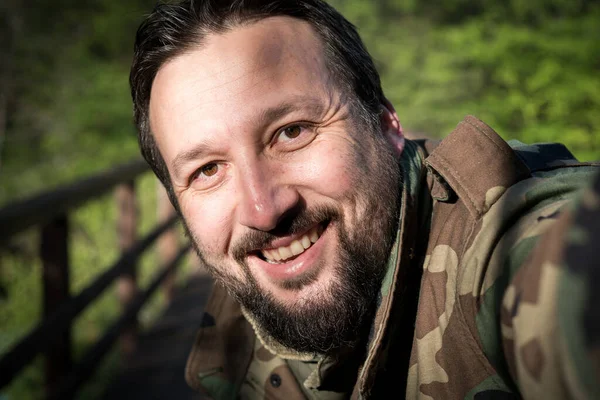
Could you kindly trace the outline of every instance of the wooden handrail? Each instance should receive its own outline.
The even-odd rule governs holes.
[[[175,257],[159,269],[151,283],[147,289],[137,294],[133,301],[124,312],[107,330],[103,337],[83,356],[81,361],[75,366],[70,374],[66,377],[61,385],[55,393],[50,394],[47,400],[59,400],[73,397],[78,388],[85,382],[94,371],[122,332],[130,321],[134,320],[141,308],[152,294],[177,266],[181,260],[188,252],[191,246],[189,244],[179,249]]]
[[[141,240],[137,236],[137,215],[138,211],[135,179],[149,169],[143,160],[136,160],[83,180],[12,203],[0,209],[0,248],[8,242],[11,237],[30,227],[37,226],[40,232],[40,256],[42,263],[43,291],[43,318],[28,334],[0,358],[0,389],[9,384],[39,353],[45,353],[45,386],[46,398],[72,398],[79,387],[93,372],[106,353],[117,339],[121,338],[121,349],[126,355],[133,350],[137,341],[137,313],[161,283],[168,299],[172,290],[172,274],[179,262],[189,250],[189,244],[175,251],[179,246],[173,226],[179,219],[170,205],[159,199],[159,224]],[[69,229],[70,211],[114,189],[118,212],[116,232],[121,255],[118,260],[82,291],[74,295],[70,294]],[[74,319],[114,282],[117,282],[118,294],[124,312],[75,368],[71,355],[71,331]],[[147,289],[140,290],[136,278],[136,265],[141,254],[161,236],[165,243],[159,250],[161,262],[164,266]]]
[[[65,331],[70,325],[73,319],[105,290],[126,268],[134,263],[148,246],[152,244],[157,238],[177,221],[177,217],[174,216],[159,226],[152,232],[133,246],[130,250],[123,254],[120,259],[89,286],[68,302],[64,303],[48,318],[43,320],[22,340],[9,351],[5,356],[0,359],[0,389],[9,383],[36,355],[45,350],[53,343],[54,339]]]
[[[105,172],[71,184],[61,186],[53,190],[44,192],[10,204],[0,209],[0,245],[5,243],[14,235],[34,225],[41,225],[68,211],[81,205],[88,201],[105,193],[118,184],[132,180],[148,170],[148,166],[144,160],[137,160],[116,167]]]

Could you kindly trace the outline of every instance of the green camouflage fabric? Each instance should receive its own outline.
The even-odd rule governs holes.
[[[564,208],[561,214],[540,240],[530,256],[516,272],[504,295],[501,312],[501,332],[509,369],[525,398],[563,399],[572,398],[583,399],[600,398],[600,312],[599,306],[600,268],[600,259],[598,251],[600,243],[600,175],[597,175],[593,184],[572,204]]]
[[[366,350],[339,361],[312,354],[300,354],[275,343],[219,285],[215,286],[186,368],[186,379],[191,386],[213,399],[368,399],[391,398],[424,399],[587,399],[599,397],[600,348],[593,286],[600,278],[593,268],[593,249],[577,250],[573,259],[561,261],[572,245],[587,245],[595,233],[600,235],[600,221],[583,231],[580,225],[570,226],[572,201],[599,168],[590,164],[578,163],[562,144],[528,145],[516,142],[507,143],[484,123],[469,115],[444,141],[408,141],[402,159],[403,180],[400,224],[378,300],[378,307]],[[577,204],[599,208],[600,197],[587,194]],[[588,256],[588,264],[578,262]]]

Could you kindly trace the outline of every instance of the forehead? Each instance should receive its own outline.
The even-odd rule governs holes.
[[[289,17],[271,17],[256,22],[232,28],[224,33],[209,34],[200,45],[165,63],[158,72],[153,83],[150,102],[150,120],[153,132],[157,134],[179,123],[196,123],[188,118],[200,119],[205,123],[212,121],[217,124],[224,119],[231,119],[231,111],[236,110],[236,117],[242,118],[245,112],[252,113],[260,112],[259,108],[284,96],[301,96],[307,92],[314,93],[327,92],[330,80],[324,57],[322,42],[309,23]]]

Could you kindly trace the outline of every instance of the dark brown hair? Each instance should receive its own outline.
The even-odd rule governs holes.
[[[164,63],[191,48],[200,45],[207,34],[224,32],[237,26],[273,16],[288,16],[309,22],[322,40],[327,65],[335,81],[358,109],[360,117],[371,125],[377,122],[384,98],[379,75],[372,60],[354,26],[332,7],[322,0],[186,0],[178,3],[158,4],[150,15],[142,22],[137,32],[130,75],[130,83],[135,121],[141,153],[165,187],[174,206],[178,208],[167,168],[150,130],[149,117],[149,107],[151,88],[157,72]]]

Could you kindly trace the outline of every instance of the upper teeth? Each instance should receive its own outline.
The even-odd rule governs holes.
[[[262,254],[267,261],[276,262],[284,261],[302,253],[319,239],[319,227],[315,227],[306,233],[300,238],[294,241],[288,246],[284,246],[274,249],[266,250],[262,250]]]

